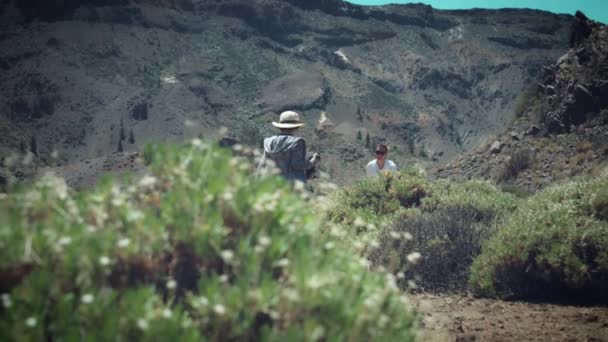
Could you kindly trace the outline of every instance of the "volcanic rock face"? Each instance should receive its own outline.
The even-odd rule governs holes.
[[[557,133],[570,131],[572,127],[581,124],[608,106],[608,27],[589,21],[582,13],[577,12],[570,39],[572,48],[551,67],[545,69],[545,74],[539,88],[540,96],[542,100],[541,110],[545,113],[544,122],[546,130],[550,133]]]
[[[467,179],[474,178],[489,179],[520,191],[532,192],[558,181],[581,175],[597,176],[607,171],[608,158],[608,27],[588,20],[580,11],[574,22],[570,40],[572,48],[551,67],[546,67],[541,81],[529,100],[523,104],[526,108],[520,117],[509,128],[509,132],[497,136],[494,144],[490,141],[471,150],[432,171],[433,176],[441,178]]]
[[[311,149],[322,152],[324,165],[338,182],[360,176],[367,159],[372,157],[360,136],[369,136],[370,143],[385,142],[391,146],[391,158],[401,166],[417,162],[428,163],[449,158],[476,145],[483,136],[500,129],[511,118],[516,98],[526,84],[539,77],[543,66],[553,64],[567,49],[572,17],[525,10],[438,11],[424,5],[357,6],[340,1],[282,0],[87,0],[83,1],[49,0],[3,1],[0,13],[0,153],[7,156],[35,136],[41,158],[57,149],[64,162],[100,157],[117,151],[119,145],[129,152],[151,141],[178,141],[197,136],[210,137],[223,125],[240,141],[254,144],[263,136],[274,133],[269,123],[284,109],[297,109],[308,124],[303,131]],[[572,95],[577,99],[602,93],[603,85],[590,80],[573,85]],[[315,122],[323,110],[332,119],[336,130],[319,137],[314,134]],[[578,62],[598,46],[585,44],[586,40],[578,45],[586,50],[574,53]],[[563,85],[547,81],[559,97]],[[133,132],[134,142],[124,141],[124,131]],[[601,65],[592,58],[583,63]]]

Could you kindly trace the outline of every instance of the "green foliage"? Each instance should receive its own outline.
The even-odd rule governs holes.
[[[384,222],[398,211],[404,209],[420,206],[422,198],[426,196],[430,185],[428,181],[417,169],[409,168],[394,174],[382,174],[377,177],[366,178],[347,188],[335,194],[332,205],[327,209],[328,217],[332,222],[350,224],[359,218],[372,222]]]
[[[407,287],[411,279],[418,279],[418,284],[427,289],[441,290],[450,289],[464,289],[472,261],[480,253],[482,244],[494,233],[496,224],[508,214],[517,208],[518,200],[514,195],[502,192],[488,182],[474,181],[459,183],[445,181],[429,182],[423,174],[412,168],[396,174],[364,179],[352,186],[335,193],[327,212],[330,220],[353,229],[358,238],[351,237],[351,244],[356,245],[364,244],[361,250],[370,260],[373,266],[397,275],[400,287]]]
[[[476,259],[473,265],[469,282],[472,289],[477,293],[483,295],[517,298],[587,300],[608,303],[608,223],[603,215],[608,191],[608,177],[590,181],[578,181],[550,188],[530,198],[511,215],[493,238],[484,246],[482,254]]]
[[[400,285],[404,287],[408,286],[407,279],[418,279],[418,285],[427,290],[463,290],[466,286],[469,267],[474,259],[480,252],[482,243],[487,234],[489,224],[495,219],[495,213],[491,211],[483,211],[471,206],[457,206],[443,207],[432,212],[424,212],[419,215],[404,215],[385,230],[379,239],[379,247],[370,252],[370,258],[374,266],[383,267],[392,273],[398,274],[401,280]],[[420,261],[416,261],[416,253],[420,254]]]
[[[592,209],[593,211],[593,215],[597,218],[603,220],[608,220],[608,187],[602,187],[596,192],[591,202]]]
[[[242,158],[196,140],[186,146],[148,146],[143,155],[151,173],[138,181],[106,179],[90,192],[74,193],[58,178],[45,178],[33,185],[15,189],[0,198],[0,288],[4,308],[0,313],[0,340],[192,340],[354,340],[414,340],[414,315],[390,277],[366,270],[366,264],[332,234],[324,234],[324,225],[299,193],[278,178],[255,179],[249,175],[251,166]]]
[[[507,214],[516,208],[518,200],[512,195],[501,192],[487,182],[470,181],[462,183],[436,182],[433,186],[429,196],[423,198],[419,212],[408,212],[396,218],[380,236],[379,246],[370,253],[371,262],[377,267],[382,267],[399,276],[402,287],[406,287],[409,279],[417,279],[418,285],[428,290],[463,290],[466,286],[469,268],[474,259],[481,251],[482,244],[494,233],[496,224]],[[420,260],[415,259],[418,252]]]

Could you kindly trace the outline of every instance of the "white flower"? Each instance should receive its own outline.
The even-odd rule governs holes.
[[[331,242],[328,242],[324,245],[325,249],[330,250],[334,248],[335,247],[335,243],[333,241],[329,241]]]
[[[147,330],[149,326],[147,320],[142,318],[143,319],[138,319],[137,324],[138,327],[142,330]]]
[[[227,263],[230,263],[234,258],[234,252],[230,250],[223,250],[220,255],[223,260]]]
[[[234,195],[230,192],[226,191],[228,192],[223,193],[221,197],[222,197],[223,200],[227,202],[231,201],[234,197]]]
[[[413,238],[412,234],[408,232],[403,232],[402,234],[404,239],[409,241],[410,240],[414,239]]]
[[[420,258],[421,258],[421,254],[418,252],[415,252],[408,254],[406,258],[407,258],[408,262],[413,263],[413,264],[417,263]]]
[[[215,306],[214,304],[213,310],[216,314],[221,315],[225,314],[226,310],[225,306],[224,306],[221,304],[216,304]]]
[[[410,287],[412,289],[416,289],[417,287],[416,283],[414,281],[410,280],[408,282],[408,287]]]
[[[12,305],[12,301],[9,294],[2,294],[2,301],[4,308],[10,308]]]
[[[224,274],[225,275],[221,275],[219,278],[220,282],[225,283],[227,283],[229,279],[228,280],[228,275]]]
[[[177,284],[177,283],[174,279],[170,279],[167,283],[166,286],[168,289],[172,289],[171,290],[176,288]]]
[[[182,320],[182,325],[181,323],[182,328],[186,329],[192,326],[192,320],[189,318],[187,317]]]
[[[371,263],[368,259],[364,258],[360,258],[359,260],[359,264],[363,267],[365,268],[369,268],[371,264]]]
[[[297,290],[293,289],[289,288],[291,289],[286,289],[283,293],[284,297],[293,302],[296,302],[300,300],[300,296]]]
[[[23,159],[22,162],[23,165],[28,165],[32,163],[34,155],[32,152],[28,152]]]
[[[202,147],[203,143],[201,139],[196,138],[191,140],[191,145],[192,143],[193,147],[199,148]]]
[[[149,175],[145,175],[140,181],[139,184],[140,186],[145,188],[154,186],[156,184],[157,180],[154,176]]]
[[[398,272],[397,274],[397,278],[400,279],[404,279],[405,277],[405,276],[404,272]]]
[[[86,294],[81,297],[81,299],[82,303],[87,304],[89,304],[93,302],[94,298],[95,297],[91,294]]]
[[[298,180],[294,182],[294,190],[296,191],[300,191],[300,192],[305,190],[305,186],[304,182]]]
[[[365,246],[363,242],[358,240],[354,242],[353,245],[356,250],[361,250],[365,248]]]
[[[172,317],[172,313],[170,309],[166,308],[165,308],[162,313],[162,316],[167,319],[171,318]]]
[[[124,248],[130,245],[130,239],[126,238],[121,238],[117,243],[118,247]]]
[[[319,288],[323,285],[322,279],[317,275],[314,275],[308,280],[307,285],[308,287],[314,290],[318,289]]]
[[[198,298],[198,304],[202,306],[207,306],[209,303],[208,299],[206,297],[202,296]]]
[[[378,325],[382,328],[384,328],[389,321],[389,317],[387,315],[381,314],[378,321]]]
[[[24,198],[26,203],[33,203],[39,201],[41,198],[41,194],[37,191],[30,191],[25,194],[25,198]]]
[[[99,263],[103,266],[105,266],[109,265],[111,261],[109,257],[105,256],[101,256],[99,259]]]
[[[402,235],[395,231],[392,231],[389,233],[391,237],[392,238],[396,240],[399,240],[402,236]]]
[[[116,197],[111,200],[111,204],[116,207],[118,207],[122,206],[125,202],[123,198],[121,197]]]
[[[275,266],[280,267],[286,267],[290,264],[289,259],[285,258],[283,258],[279,260],[275,263]]]
[[[368,297],[364,300],[363,304],[366,308],[371,309],[376,305],[375,298],[373,297]]]
[[[141,211],[137,210],[134,209],[134,210],[129,211],[127,215],[127,221],[132,222],[137,221],[143,218],[144,216],[144,215]]]
[[[53,177],[52,182],[52,184],[54,188],[59,199],[64,200],[67,198],[68,194],[68,187],[64,179],[56,177]]]
[[[259,245],[265,247],[269,246],[271,243],[271,239],[268,237],[264,235],[263,235],[259,237],[258,240]]]
[[[64,246],[70,244],[72,240],[70,237],[66,236],[63,237],[62,237],[58,240],[58,244],[61,246]]]
[[[354,226],[357,227],[362,227],[366,226],[366,224],[364,220],[360,217],[356,217],[353,223]]]
[[[26,326],[31,327],[35,327],[37,324],[37,319],[34,317],[29,317],[25,322]]]

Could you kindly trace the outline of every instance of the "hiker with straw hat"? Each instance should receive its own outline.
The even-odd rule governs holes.
[[[273,126],[277,127],[281,131],[277,135],[264,139],[264,152],[258,168],[265,166],[266,157],[271,159],[280,171],[281,175],[290,181],[299,181],[306,182],[306,176],[308,171],[316,167],[320,161],[320,157],[318,153],[314,153],[310,161],[306,157],[306,144],[303,138],[294,136],[298,129],[304,125],[298,113],[293,111],[285,111],[280,114],[278,122],[272,122]]]

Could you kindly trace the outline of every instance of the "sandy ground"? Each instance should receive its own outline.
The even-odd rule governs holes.
[[[471,341],[608,341],[608,307],[588,307],[566,306],[550,304],[537,304],[522,302],[509,302],[486,299],[480,299],[459,295],[448,295],[416,294],[411,297],[421,313],[424,327],[419,340],[424,342]]]

